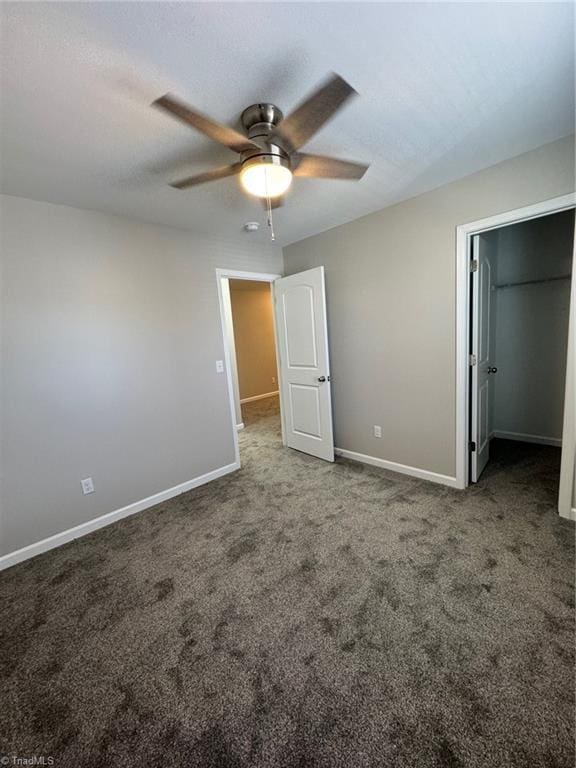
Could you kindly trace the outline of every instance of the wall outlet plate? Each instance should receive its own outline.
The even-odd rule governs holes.
[[[373,433],[374,437],[378,438],[382,438],[382,430],[381,426],[375,425],[374,425],[373,429]]]
[[[91,477],[87,477],[89,478],[82,479],[81,482],[82,491],[84,495],[90,494],[94,492],[95,490],[93,481]]]

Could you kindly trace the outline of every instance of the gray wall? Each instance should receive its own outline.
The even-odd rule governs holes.
[[[234,462],[234,448],[225,375],[215,373],[215,360],[224,358],[214,267],[282,272],[281,250],[259,245],[243,236],[236,243],[197,239],[191,233],[77,209],[5,196],[0,199],[3,272],[2,295],[2,554],[7,553]],[[97,492],[83,497],[79,479],[92,475]]]
[[[492,427],[494,431],[558,440],[562,438],[570,293],[570,279],[560,281],[496,288],[492,294],[492,325],[494,340],[492,363],[498,367],[498,373],[492,378],[493,410]],[[569,211],[493,231],[483,236],[491,246],[493,282],[497,285],[569,275],[572,269],[574,226],[574,212]]]
[[[455,230],[458,225],[574,191],[574,137],[568,137],[407,201],[284,248],[286,274],[324,264],[326,275],[336,446],[450,476],[455,476],[455,285],[456,281]],[[371,437],[374,423],[383,426],[383,439]]]

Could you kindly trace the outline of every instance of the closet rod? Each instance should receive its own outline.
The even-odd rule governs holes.
[[[518,286],[529,285],[543,283],[547,283],[562,280],[570,280],[572,275],[563,275],[554,277],[537,279],[515,282],[500,284],[495,284],[493,287],[494,289],[507,288]]]

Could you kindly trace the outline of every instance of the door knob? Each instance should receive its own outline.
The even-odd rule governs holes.
[[[489,374],[493,374],[497,373],[497,367],[488,367],[487,373],[488,372]]]
[[[326,377],[325,376],[321,376],[319,377],[318,378],[318,382],[322,383],[326,381]]]

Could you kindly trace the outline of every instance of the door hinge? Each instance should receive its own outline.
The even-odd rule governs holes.
[[[477,361],[476,356],[475,354],[470,354],[469,357],[469,366],[475,366]]]
[[[476,443],[475,441],[471,441],[469,444],[470,451],[475,452],[476,450]]]
[[[478,269],[478,260],[474,259],[473,258],[470,262],[470,272],[476,272]]]

